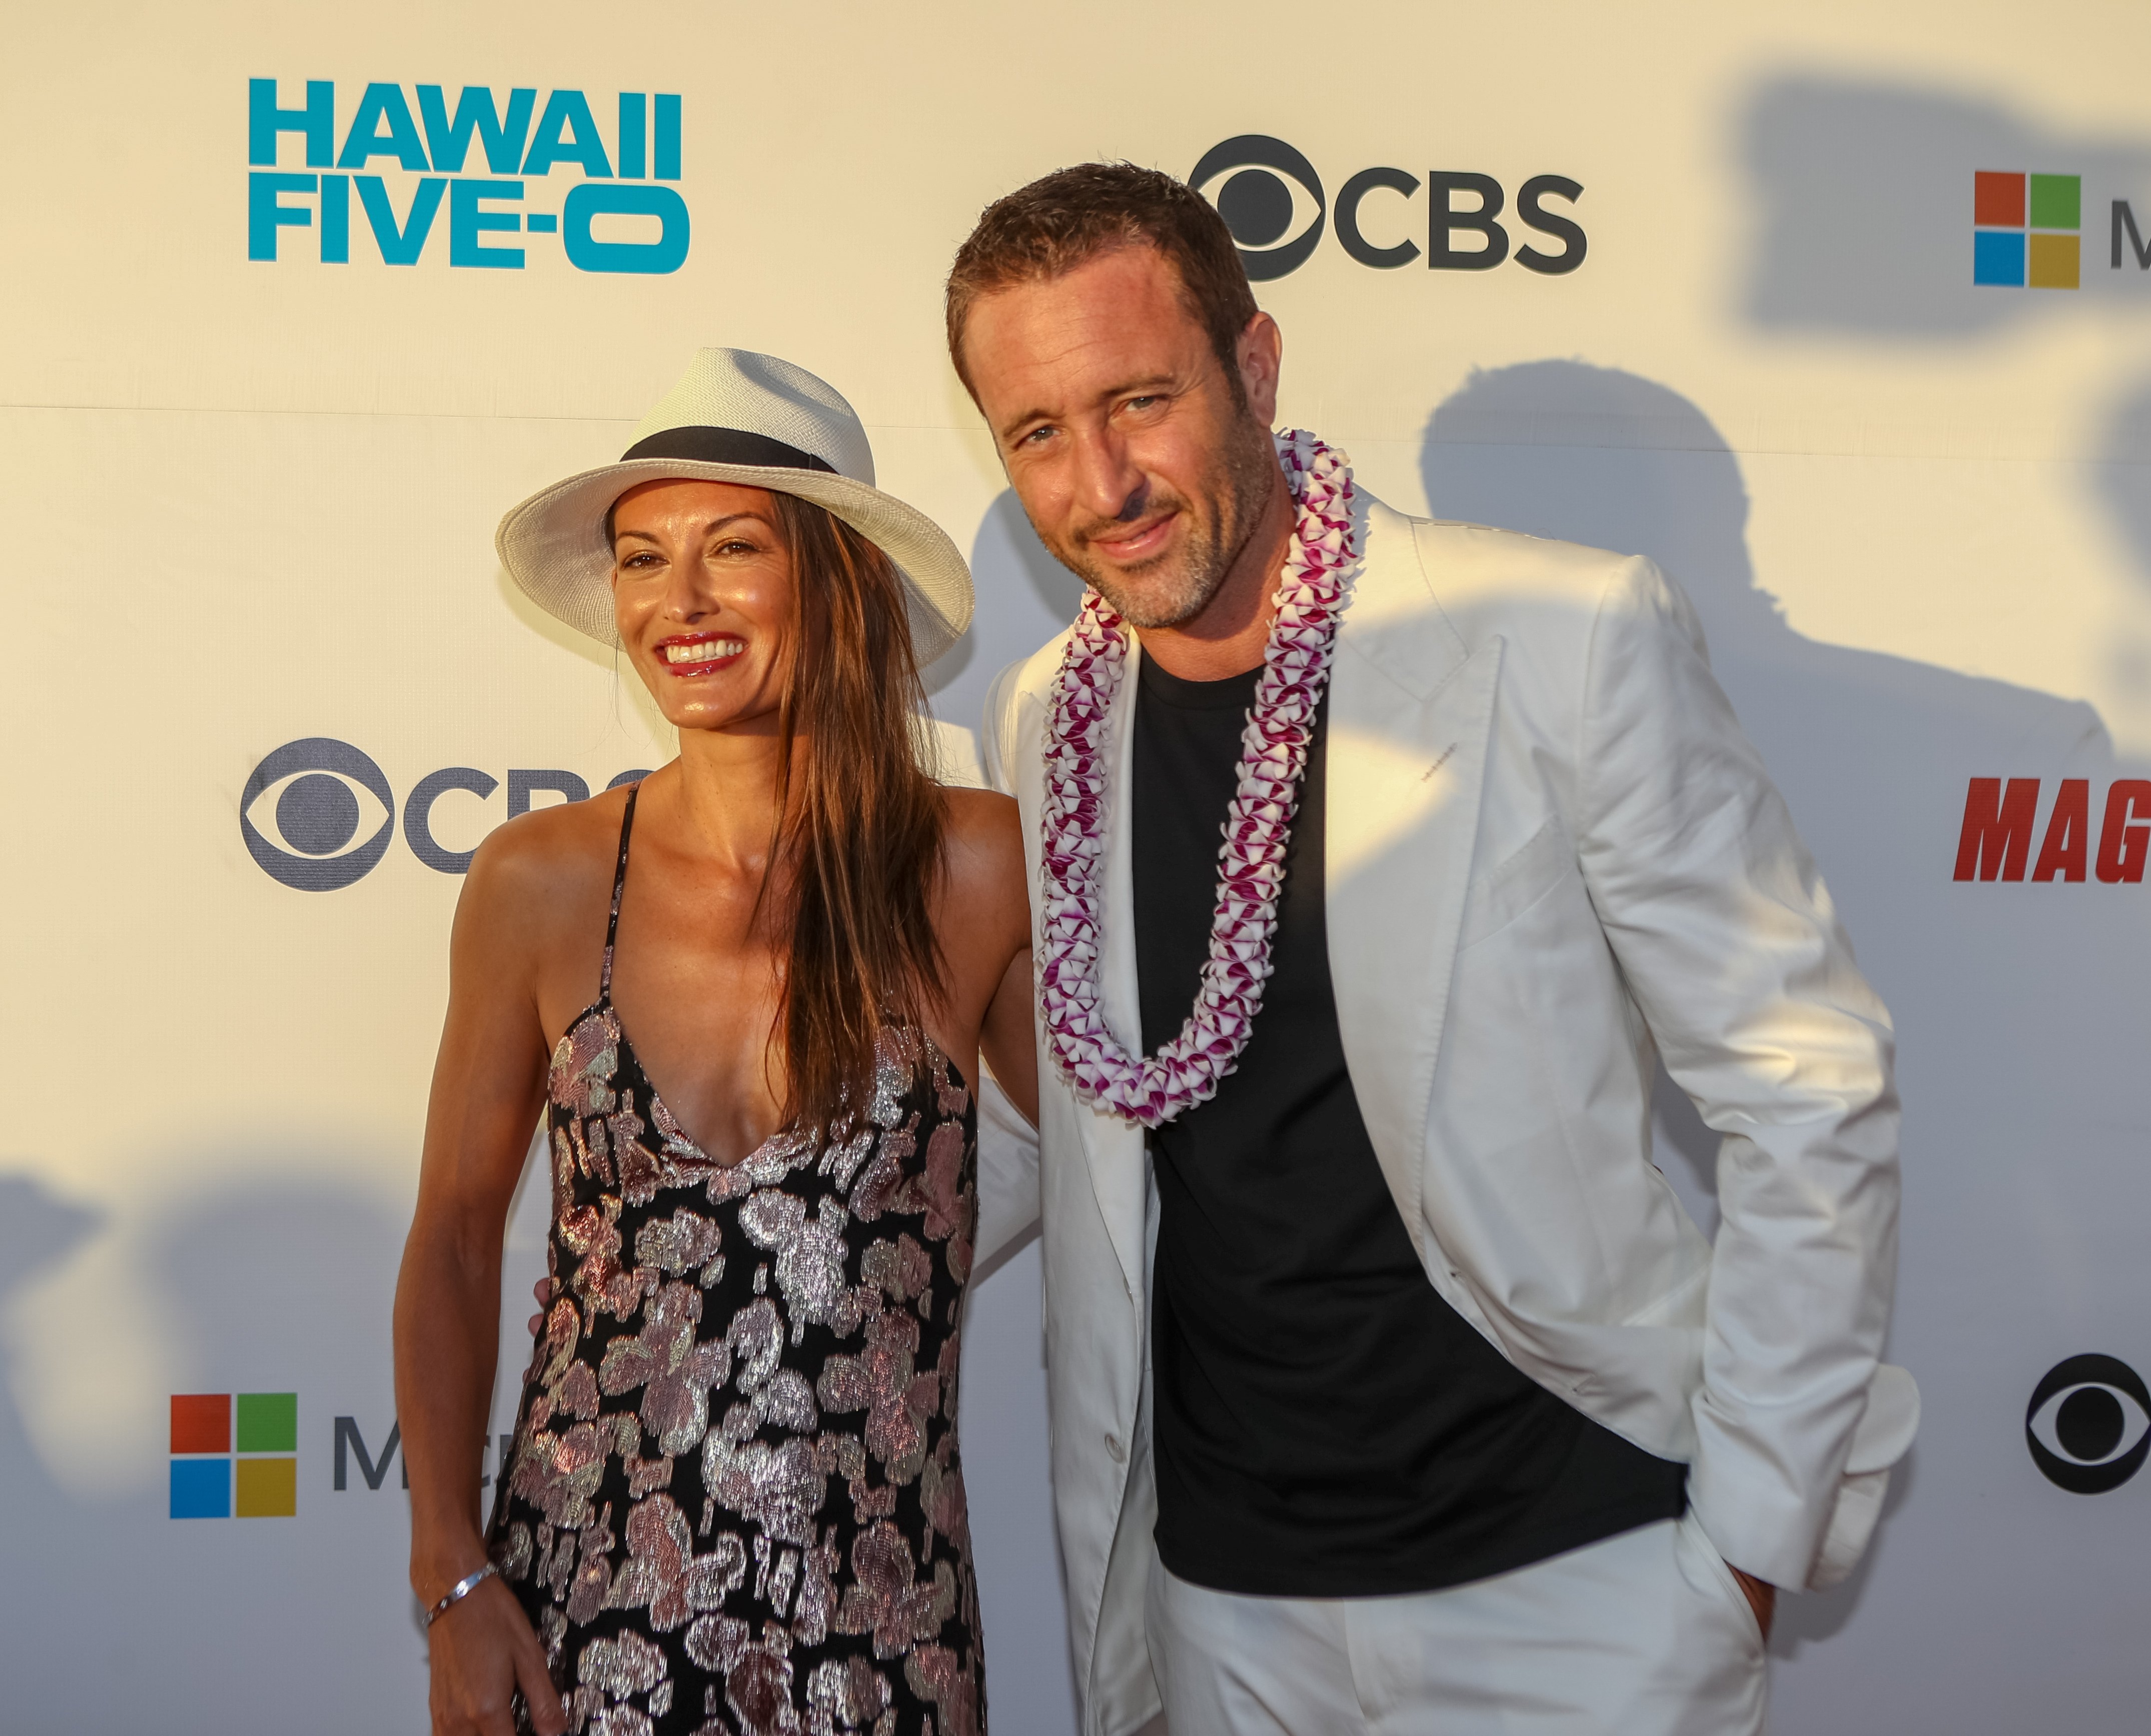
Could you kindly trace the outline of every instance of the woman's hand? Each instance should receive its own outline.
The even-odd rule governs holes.
[[[564,1736],[567,1726],[564,1706],[549,1677],[542,1648],[519,1602],[497,1578],[488,1578],[441,1616],[428,1631],[432,1666],[430,1702],[433,1736],[514,1736],[513,1694],[521,1692],[537,1736]]]

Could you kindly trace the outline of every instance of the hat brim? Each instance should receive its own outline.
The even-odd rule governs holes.
[[[605,535],[605,517],[625,492],[644,483],[672,479],[705,480],[766,488],[796,496],[823,508],[888,555],[903,576],[914,654],[922,668],[950,649],[969,625],[974,604],[969,565],[948,535],[927,514],[863,483],[824,471],[650,457],[614,463],[576,474],[534,495],[505,514],[496,534],[496,551],[510,577],[540,609],[607,646],[617,643],[611,581],[615,558]]]

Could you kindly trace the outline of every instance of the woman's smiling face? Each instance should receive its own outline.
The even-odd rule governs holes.
[[[795,584],[792,554],[782,539],[772,495],[766,489],[710,481],[668,478],[638,485],[620,497],[612,514],[615,622],[620,641],[668,721],[681,730],[752,729],[773,732],[784,690],[794,617]]]

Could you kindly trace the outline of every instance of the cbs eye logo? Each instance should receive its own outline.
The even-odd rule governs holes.
[[[1239,247],[1243,262],[1251,281],[1268,281],[1283,276],[1305,263],[1322,239],[1326,220],[1325,194],[1318,175],[1308,158],[1289,144],[1266,135],[1249,134],[1226,140],[1207,152],[1189,177],[1189,185],[1201,194],[1214,181],[1219,184],[1209,196]]]
[[[2151,1392],[2132,1367],[2110,1356],[2083,1354],[2060,1362],[2041,1379],[2032,1395],[2026,1418],[2026,1440],[2035,1465],[2051,1482],[2069,1492],[2088,1495],[2107,1492],[2129,1480],[2151,1455]]]
[[[397,828],[395,792],[378,765],[361,749],[335,738],[309,737],[288,743],[269,754],[256,767],[245,786],[240,806],[241,837],[257,866],[281,884],[301,891],[326,892],[347,888],[372,871],[384,858]],[[440,843],[433,830],[435,806],[453,792],[488,802],[501,787],[501,780],[477,767],[448,767],[427,774],[412,787],[402,811],[405,844],[421,863],[441,873],[466,873],[476,849],[457,850]],[[554,769],[510,769],[506,775],[506,818],[528,812],[538,792],[554,792],[569,802],[589,798],[590,785],[574,772]],[[613,789],[648,776],[640,769],[622,772],[606,787]]]
[[[1572,206],[1584,191],[1580,183],[1556,174],[1533,176],[1518,188],[1514,215],[1526,227],[1561,245],[1557,253],[1530,245],[1513,248],[1510,229],[1500,220],[1508,208],[1506,191],[1496,177],[1473,171],[1429,171],[1424,179],[1426,214],[1416,215],[1412,203],[1422,193],[1422,178],[1398,168],[1362,169],[1344,182],[1330,210],[1320,177],[1309,159],[1293,145],[1268,135],[1249,134],[1229,139],[1205,153],[1188,178],[1190,186],[1212,200],[1234,239],[1251,282],[1281,279],[1311,258],[1332,221],[1340,245],[1358,264],[1374,269],[1396,269],[1423,257],[1430,270],[1488,271],[1510,261],[1541,276],[1566,276],[1582,265],[1587,249],[1587,234],[1571,216],[1544,207],[1549,197]],[[1477,201],[1458,210],[1459,193]]]
[[[242,837],[252,858],[263,870],[287,887],[311,891],[332,891],[350,885],[375,868],[388,848],[395,825],[393,792],[378,766],[364,752],[333,738],[306,738],[286,744],[261,760],[247,782],[240,806]],[[354,844],[367,822],[363,798],[369,798],[380,817],[363,842]],[[255,821],[258,808],[285,847],[271,842]]]

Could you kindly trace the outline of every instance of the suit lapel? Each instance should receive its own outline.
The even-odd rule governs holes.
[[[1420,569],[1410,522],[1362,496],[1364,560],[1341,630],[1330,685],[1324,861],[1329,954],[1341,1037],[1359,1104],[1381,1167],[1416,1247],[1422,1241],[1421,1163],[1432,1082],[1445,1018],[1448,983],[1470,875],[1502,645],[1498,637],[1471,653],[1435,603]],[[1129,807],[1141,650],[1134,637],[1110,721],[1111,801],[1101,888],[1104,925],[1099,974],[1105,1013],[1116,1038],[1130,1054],[1140,1051],[1141,1022],[1133,903],[1132,830]],[[1145,1291],[1146,1169],[1143,1131],[1112,1116],[1079,1105],[1076,1112],[1095,1195],[1133,1299]]]
[[[1422,1162],[1434,1073],[1444,1030],[1450,979],[1470,871],[1503,644],[1498,637],[1470,652],[1436,604],[1420,567],[1410,522],[1375,505],[1373,541],[1345,618],[1332,676],[1328,743],[1325,911],[1333,990],[1347,1065],[1369,1138],[1415,1247],[1423,1242]]]

